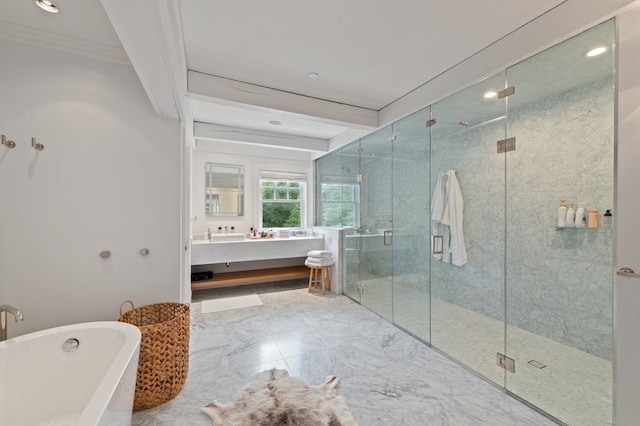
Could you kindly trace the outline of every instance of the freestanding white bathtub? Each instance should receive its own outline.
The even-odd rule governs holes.
[[[54,328],[16,337],[0,343],[0,425],[13,426],[115,426],[131,424],[141,334],[138,328],[128,323],[106,321],[85,323]]]

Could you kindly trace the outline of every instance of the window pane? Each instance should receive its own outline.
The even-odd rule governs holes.
[[[305,225],[301,214],[304,207],[301,203],[303,202],[304,194],[305,182],[300,181],[280,180],[266,180],[260,179],[262,195],[262,228],[300,228]]]
[[[284,188],[277,188],[276,191],[276,199],[281,200],[286,200],[287,198],[287,189],[286,187]]]
[[[263,187],[262,190],[262,199],[269,200],[273,199],[274,197],[274,189],[272,188],[266,187],[268,188]]]
[[[265,202],[263,205],[263,228],[301,227],[300,208],[300,203],[271,203]]]

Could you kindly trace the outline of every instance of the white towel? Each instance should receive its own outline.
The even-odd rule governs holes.
[[[455,170],[451,169],[445,173],[441,172],[439,175],[432,200],[431,224],[432,232],[432,245],[434,236],[442,236],[442,254],[433,254],[434,257],[445,262],[458,266],[462,266],[467,263],[467,256],[464,242],[463,227],[463,209],[464,205],[461,190],[457,179]]]
[[[332,265],[335,263],[331,260],[325,259],[321,262],[311,262],[307,259],[306,261],[305,259],[305,265],[308,266],[313,266],[317,267],[328,266]]]
[[[330,251],[322,250],[312,250],[307,253],[307,256],[319,258],[330,258],[332,257],[332,253]]]
[[[330,257],[315,257],[309,256],[307,259],[308,262],[313,263],[333,262],[332,258]]]

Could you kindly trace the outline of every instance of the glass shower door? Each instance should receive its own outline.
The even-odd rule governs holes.
[[[612,414],[612,230],[600,227],[590,228],[570,226],[558,227],[559,200],[567,200],[568,208],[583,203],[601,219],[604,212],[613,205],[614,134],[614,22],[608,21],[507,69],[508,84],[515,87],[515,94],[508,98],[509,135],[516,137],[517,149],[507,154],[507,355],[516,361],[516,373],[507,373],[507,390],[568,424],[585,426],[611,424]],[[590,57],[584,53],[595,47],[608,47],[602,55]]]
[[[360,146],[360,198],[361,202],[360,217],[360,227],[358,231],[358,240],[360,273],[360,298],[361,304],[392,322],[393,245],[392,225],[392,164],[392,144],[390,139],[392,128],[388,126],[361,139]]]
[[[432,220],[443,222],[432,228],[431,281],[431,344],[499,386],[503,386],[505,371],[496,365],[496,353],[504,354],[504,324],[505,190],[505,154],[497,151],[497,142],[505,137],[505,100],[496,98],[495,93],[504,87],[505,75],[501,73],[461,91],[433,105],[431,113],[436,122],[431,128],[431,193],[442,191],[442,199],[432,199]],[[455,195],[455,180],[459,186],[458,198],[450,198],[449,194]],[[451,247],[452,255],[447,255],[448,238],[454,242]],[[463,247],[467,257],[465,264]]]
[[[357,302],[361,302],[360,267],[360,236],[358,231],[361,222],[360,215],[360,185],[358,176],[360,175],[360,142],[356,141],[347,145],[340,150],[341,160],[341,188],[339,198],[341,202],[342,209],[340,222],[343,226],[344,231],[343,246],[344,259],[343,266],[343,292]]]
[[[429,133],[426,123],[430,118],[430,108],[425,108],[393,124],[393,189],[393,322],[425,342],[430,342],[430,288],[429,251],[430,243],[429,220],[430,186],[429,159],[430,150]]]

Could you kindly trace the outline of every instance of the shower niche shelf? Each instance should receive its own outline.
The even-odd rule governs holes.
[[[552,226],[551,228],[555,229],[557,232],[572,231],[583,231],[594,232],[603,233],[611,230],[613,228],[607,228],[599,227],[595,228],[579,227],[564,227]]]

